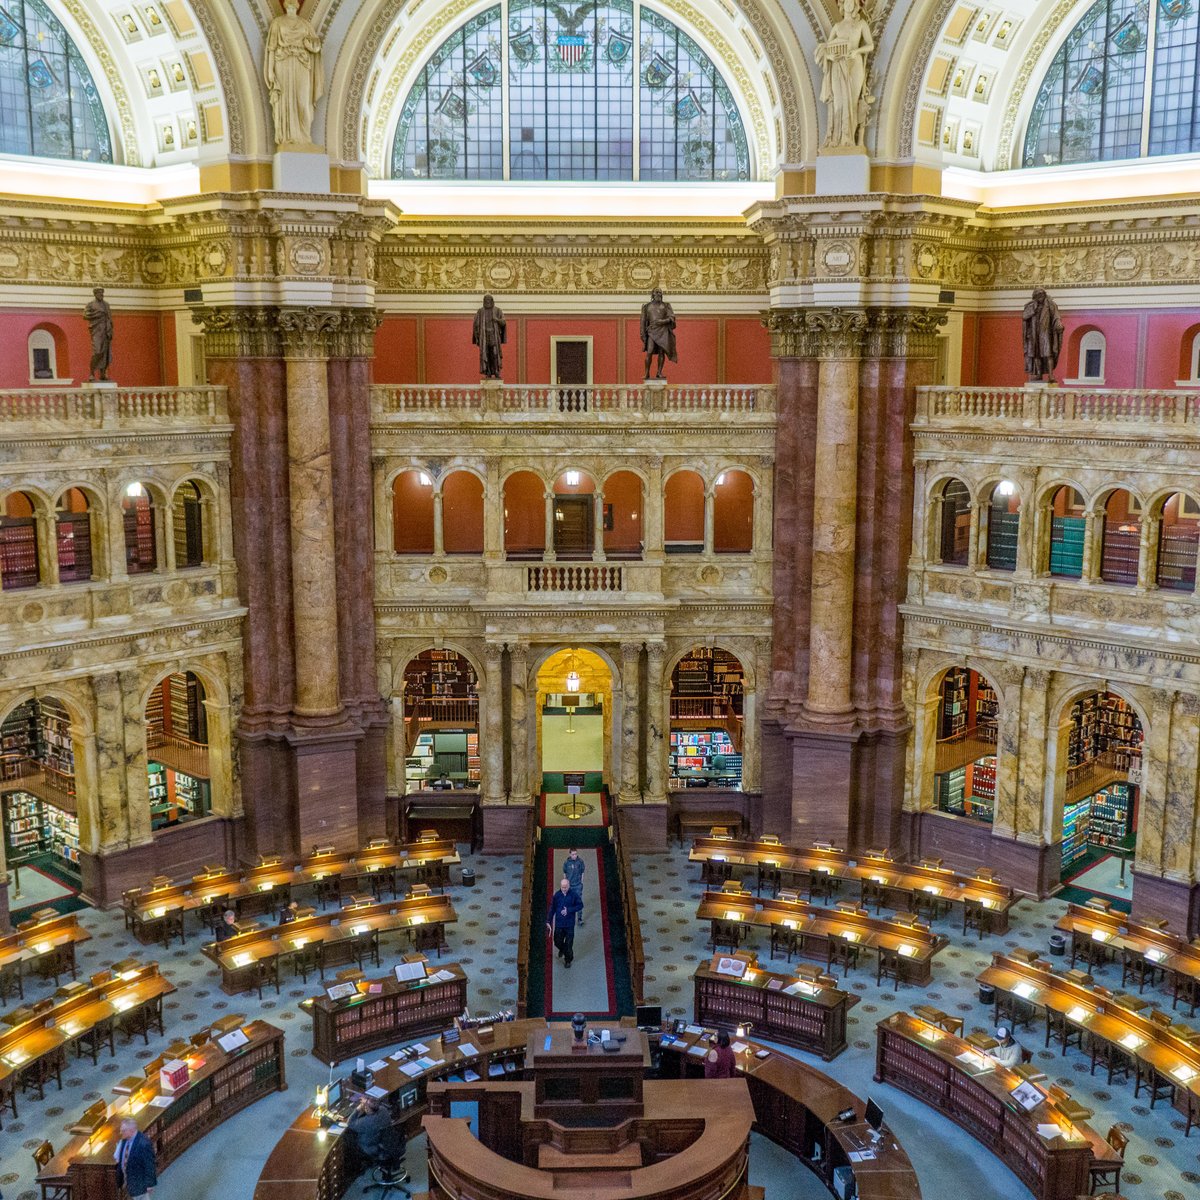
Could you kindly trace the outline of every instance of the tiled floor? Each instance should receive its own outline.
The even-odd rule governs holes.
[[[277,1022],[287,1033],[289,1090],[264,1100],[208,1136],[168,1169],[158,1194],[166,1200],[248,1200],[270,1148],[328,1074],[311,1055],[309,1023],[295,1005],[314,990],[289,981],[279,996],[229,998],[220,991],[216,972],[199,953],[200,935],[192,929],[186,948],[140,948],[125,932],[120,914],[86,911],[80,916],[96,936],[81,949],[83,971],[93,971],[133,952],[158,960],[179,989],[167,1002],[168,1031],[174,1036],[200,1028],[208,1014],[239,1012]],[[852,1047],[831,1064],[815,1064],[861,1095],[874,1094],[915,1163],[926,1200],[958,1196],[981,1200],[1007,1200],[1027,1194],[1015,1177],[955,1126],[896,1090],[872,1084],[875,1021],[923,998],[965,1018],[968,1025],[988,1023],[990,1013],[977,1003],[975,977],[994,949],[1019,945],[1043,948],[1061,904],[1021,902],[1011,935],[964,943],[951,920],[939,924],[956,942],[937,959],[931,988],[882,992],[863,968],[849,980],[863,1000],[851,1013]],[[1052,1075],[1097,1111],[1093,1124],[1103,1131],[1116,1121],[1128,1127],[1132,1138],[1122,1190],[1131,1200],[1193,1200],[1200,1177],[1200,1135],[1185,1142],[1178,1114],[1160,1104],[1153,1113],[1132,1098],[1132,1084],[1104,1088],[1101,1077],[1089,1078],[1086,1060],[1074,1049],[1065,1058],[1042,1049],[1042,1034],[1023,1035]],[[461,962],[469,975],[472,1010],[489,1011],[515,1004],[520,857],[476,857],[477,888],[452,890],[460,921],[449,931],[450,960]],[[682,851],[635,858],[642,925],[648,959],[647,998],[678,1014],[691,1013],[691,970],[705,954],[706,931],[693,915],[702,888]],[[44,1137],[61,1146],[66,1125],[92,1101],[163,1048],[169,1039],[119,1046],[116,1059],[70,1064],[63,1092],[50,1091],[44,1102],[22,1097],[20,1119],[6,1121],[0,1136],[0,1185],[6,1200],[39,1200],[30,1152]],[[769,1200],[800,1200],[827,1195],[813,1176],[773,1146],[755,1138],[751,1180],[766,1187]],[[415,1189],[424,1187],[423,1154],[418,1140],[408,1154]],[[50,993],[45,985],[27,991],[28,1000]],[[1119,982],[1119,970],[1108,967],[1109,983]]]

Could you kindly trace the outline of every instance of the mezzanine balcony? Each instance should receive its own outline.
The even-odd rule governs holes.
[[[28,427],[74,433],[132,427],[167,425],[190,427],[228,423],[226,388],[210,386],[162,387],[84,387],[77,388],[0,389],[0,423],[8,436],[19,436]]]

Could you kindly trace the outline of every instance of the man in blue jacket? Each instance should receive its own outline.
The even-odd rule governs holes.
[[[571,966],[573,959],[573,944],[576,915],[582,907],[582,902],[576,894],[572,892],[569,879],[565,877],[561,880],[559,889],[551,899],[547,915],[547,929],[552,933],[554,944],[567,969]]]
[[[119,1186],[123,1185],[131,1200],[143,1200],[153,1192],[157,1183],[155,1154],[151,1142],[132,1119],[126,1118],[120,1124],[120,1138],[115,1151]]]
[[[571,890],[580,900],[580,910],[577,917],[577,922],[580,927],[584,926],[582,881],[585,869],[585,864],[576,848],[571,848],[563,865],[563,874],[569,880]]]

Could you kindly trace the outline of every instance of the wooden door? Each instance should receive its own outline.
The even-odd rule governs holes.
[[[593,546],[593,497],[589,495],[576,496],[557,496],[554,501],[554,549],[557,556],[566,558],[590,556]]]

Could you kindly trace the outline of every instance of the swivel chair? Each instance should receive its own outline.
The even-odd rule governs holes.
[[[406,1138],[402,1128],[391,1124],[381,1137],[379,1153],[373,1159],[372,1174],[376,1181],[364,1187],[364,1193],[380,1191],[380,1200],[385,1200],[397,1192],[410,1200],[413,1194],[402,1185],[410,1179],[404,1168],[404,1158],[406,1150]]]

